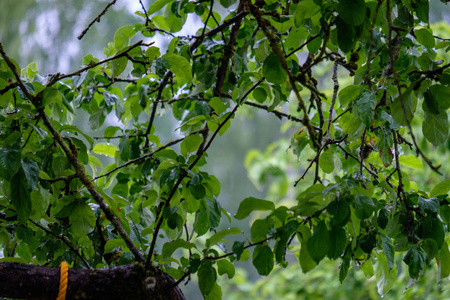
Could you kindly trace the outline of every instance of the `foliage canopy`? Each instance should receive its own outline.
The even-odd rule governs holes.
[[[418,278],[426,265],[435,261],[438,265],[438,281],[450,275],[450,254],[447,243],[450,179],[423,189],[409,177],[408,168],[425,168],[441,175],[439,164],[429,157],[429,150],[445,153],[448,149],[448,110],[450,102],[449,40],[439,36],[428,26],[429,1],[354,0],[252,1],[248,0],[192,1],[157,0],[137,13],[143,22],[119,28],[104,51],[105,60],[86,54],[79,70],[69,74],[39,74],[35,62],[21,69],[0,45],[0,218],[0,242],[4,256],[0,261],[57,265],[64,259],[77,268],[98,268],[135,262],[158,267],[179,282],[196,273],[199,287],[205,299],[219,299],[223,293],[216,281],[219,276],[234,277],[234,262],[250,258],[259,275],[269,275],[276,264],[285,267],[287,250],[296,253],[302,272],[313,270],[324,258],[341,261],[338,278],[343,282],[352,266],[359,267],[368,277],[376,276],[379,294],[387,293],[397,279],[396,253],[401,253],[412,281]],[[289,146],[280,142],[281,155],[301,158],[301,170],[289,170],[290,161],[278,161],[275,168],[266,163],[274,153],[248,161],[249,169],[259,165],[258,179],[271,175],[285,177],[287,172],[294,172],[298,179],[280,190],[281,197],[293,199],[279,203],[273,199],[244,198],[233,216],[239,221],[255,214],[249,239],[244,238],[240,229],[219,227],[220,222],[231,222],[231,216],[220,206],[220,181],[203,170],[206,163],[214,164],[214,158],[207,155],[211,144],[232,126],[237,110],[265,110],[287,121],[283,126],[292,136]],[[170,113],[179,126],[180,138],[168,142],[156,134],[160,116]],[[203,23],[193,36],[176,35],[186,24],[189,15],[195,15]],[[171,37],[166,53],[151,43],[157,33]],[[75,118],[88,115],[82,127],[73,126]],[[104,135],[93,137],[87,133],[104,129]],[[115,117],[115,125],[106,120]]]

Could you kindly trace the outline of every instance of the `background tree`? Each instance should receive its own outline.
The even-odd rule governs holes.
[[[1,295],[8,297],[56,297],[58,270],[16,264],[12,262],[57,266],[61,260],[88,271],[70,269],[69,296],[99,297],[92,286],[82,286],[86,281],[121,298],[134,292],[133,298],[182,298],[176,286],[195,273],[204,298],[220,298],[222,291],[216,280],[218,276],[234,277],[234,263],[250,258],[260,275],[269,275],[275,263],[286,268],[290,252],[297,254],[303,273],[312,270],[324,257],[340,260],[339,280],[344,281],[352,264],[377,279],[379,293],[384,294],[393,286],[401,261],[395,261],[395,252],[403,253],[412,283],[434,258],[439,263],[438,280],[450,274],[450,260],[446,239],[450,181],[414,183],[405,168],[420,168],[423,161],[429,170],[441,174],[427,150],[433,147],[445,153],[448,132],[447,105],[449,79],[447,57],[448,41],[428,28],[429,1],[403,2],[383,1],[316,1],[251,3],[247,1],[195,2],[158,0],[138,13],[143,22],[120,27],[104,51],[105,60],[86,54],[81,70],[66,74],[39,75],[34,62],[22,70],[0,45],[0,104],[2,108],[0,161],[2,224],[0,234],[3,250],[2,271],[8,271]],[[249,196],[240,202],[234,219],[245,219],[254,211],[267,211],[253,221],[249,238],[241,234],[241,229],[219,224],[232,219],[220,204],[220,184],[215,176],[205,171],[211,144],[228,130],[237,111],[263,110],[287,121],[283,126],[293,137],[275,144],[264,153],[250,152],[247,161],[252,179],[264,182],[270,175],[278,179],[269,191],[269,201]],[[166,111],[171,111],[181,135],[170,142],[157,132]],[[40,271],[55,280],[39,283],[18,289],[20,274]],[[203,24],[194,36],[174,35],[182,29],[189,15],[196,15]],[[171,37],[166,53],[151,43],[156,32]],[[82,127],[70,125],[78,119],[89,118]],[[122,265],[103,272],[88,269]],[[82,279],[99,273],[98,281]],[[103,136],[90,136],[103,129]],[[131,76],[120,77],[130,70]],[[111,7],[113,0],[99,16]],[[234,243],[225,243],[234,236]]]

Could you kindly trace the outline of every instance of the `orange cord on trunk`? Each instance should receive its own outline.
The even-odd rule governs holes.
[[[60,265],[61,270],[60,273],[60,281],[59,292],[58,296],[56,300],[65,300],[67,290],[68,278],[68,264],[66,261],[62,261]]]

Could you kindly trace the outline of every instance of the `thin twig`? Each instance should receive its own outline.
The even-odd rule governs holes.
[[[130,215],[131,220],[136,231],[138,239],[139,239],[140,244],[142,244],[142,240],[140,231],[138,230],[140,229],[138,229],[133,217]]]
[[[146,9],[142,1],[143,0],[139,0],[139,4],[140,3],[146,17],[145,26],[149,26],[148,25],[150,21],[150,19]]]
[[[329,116],[326,133],[326,138],[329,139],[330,139],[329,133],[331,122],[332,124],[332,118],[334,106],[336,101],[339,89],[339,84],[337,75],[338,65],[337,61],[335,61],[334,64],[332,79],[334,84],[333,88],[333,92],[332,101],[329,112]]]
[[[294,187],[296,187],[300,181],[304,179],[309,170],[316,161],[317,163],[321,153],[325,147],[331,144],[335,144],[338,145],[346,139],[348,135],[346,135],[340,139],[336,140],[329,139],[325,139],[323,145],[320,147],[315,156],[311,161],[307,168],[299,179],[295,182]],[[315,181],[317,181],[316,178]]]
[[[96,63],[89,64],[89,65],[74,72],[69,74],[59,74],[59,73],[54,76],[53,76],[52,80],[47,83],[46,86],[49,87],[51,86],[58,81],[59,81],[63,79],[75,76],[80,76],[81,73],[88,70],[96,67],[107,62],[123,57],[126,57],[127,53],[133,49],[140,46],[144,45],[142,40],[141,40],[130,46],[124,51],[115,55],[115,56],[105,59]],[[153,42],[149,44],[153,44]]]
[[[425,155],[417,143],[410,121],[408,118],[404,100],[399,79],[399,77],[394,65],[395,60],[394,55],[394,51],[392,43],[392,33],[393,25],[390,13],[390,0],[387,0],[387,10],[386,17],[389,25],[388,32],[388,41],[389,61],[390,69],[393,75],[395,85],[396,85],[405,119],[414,145],[417,153],[421,155],[423,159],[433,171],[440,175],[443,175],[439,170],[440,166],[434,166],[430,159]]]
[[[48,235],[50,234],[65,243],[80,259],[86,267],[86,268],[91,269],[93,269],[91,267],[84,257],[80,254],[78,250],[74,248],[71,244],[64,236],[60,236],[55,234],[51,231],[47,229],[38,223],[33,221],[33,220],[30,219],[28,220],[36,226],[42,229]]]
[[[112,1],[108,3],[108,4],[101,13],[96,16],[91,22],[83,31],[83,32],[77,37],[80,41],[88,31],[92,25],[96,22],[100,22],[101,17],[106,13],[110,6],[114,5],[116,2],[116,0],[112,0]]]
[[[150,134],[153,124],[158,104],[162,96],[162,93],[168,81],[172,74],[173,73],[169,71],[164,75],[163,79],[160,84],[157,95],[153,102],[153,106],[151,114],[147,128],[145,133],[146,141],[145,139],[144,149],[148,149],[149,147],[149,140],[148,135]]]
[[[123,164],[115,168],[104,174],[98,176],[92,179],[94,181],[106,176],[108,176],[114,172],[120,169],[133,164],[138,163],[146,159],[151,157],[156,153],[168,147],[183,141],[186,137],[184,137],[169,142],[153,151],[135,159],[130,160]]]
[[[263,244],[270,240],[275,239],[272,236],[265,239],[255,243],[250,243],[250,244],[243,247],[243,249],[245,249],[258,245]],[[213,260],[218,260],[235,254],[235,252],[231,252],[224,254],[220,256],[215,257],[211,256],[204,257],[206,258],[204,259]]]
[[[346,150],[340,145],[337,145],[345,154],[351,157],[358,162],[358,164],[362,165],[374,178],[378,179],[378,175],[370,169],[368,168],[363,164],[361,164],[361,161],[355,156]]]

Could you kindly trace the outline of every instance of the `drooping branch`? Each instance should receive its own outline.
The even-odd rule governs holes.
[[[298,101],[299,109],[304,113],[303,119],[303,123],[308,130],[311,140],[313,144],[315,149],[320,149],[320,146],[317,140],[315,131],[310,121],[305,103],[301,96],[296,84],[296,79],[291,73],[286,60],[283,52],[279,44],[275,35],[269,30],[269,26],[268,21],[263,18],[260,11],[258,7],[254,6],[251,1],[247,0],[250,10],[252,14],[256,19],[257,23],[264,33],[268,40],[270,44],[272,50],[277,57],[282,67],[288,76],[291,87]]]
[[[392,44],[392,33],[395,26],[393,25],[391,17],[390,0],[386,0],[386,17],[389,26],[388,31],[388,40],[389,62],[389,66],[394,78],[394,83],[397,88],[402,109],[409,131],[411,137],[414,145],[416,149],[417,154],[419,154],[433,171],[440,175],[443,175],[439,170],[440,166],[434,166],[430,159],[425,155],[419,146],[414,135],[410,121],[408,117],[402,92],[399,77],[394,65],[397,56],[394,52],[394,47]]]

